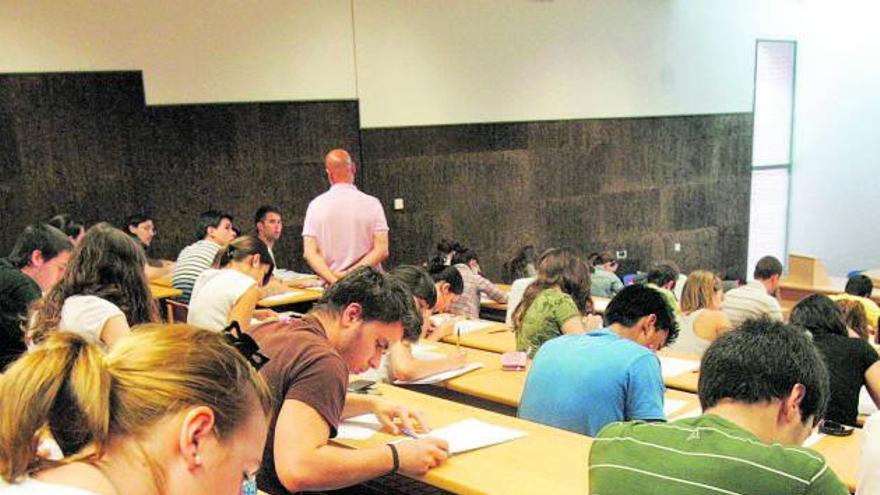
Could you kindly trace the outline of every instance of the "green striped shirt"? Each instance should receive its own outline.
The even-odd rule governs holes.
[[[590,495],[642,494],[665,495],[718,495],[849,494],[847,490],[820,454],[809,449],[764,443],[751,433],[723,418],[710,414],[669,423],[614,423],[603,429],[593,443],[589,459]]]

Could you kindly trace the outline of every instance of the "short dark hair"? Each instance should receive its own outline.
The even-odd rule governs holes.
[[[232,215],[221,211],[212,210],[201,213],[198,220],[198,224],[196,236],[197,240],[205,239],[209,227],[218,228],[223,219],[227,219],[231,222],[234,220]]]
[[[592,266],[598,266],[613,262],[617,262],[616,256],[610,251],[601,251],[603,252],[591,253],[588,258]]]
[[[662,286],[670,282],[676,282],[680,271],[678,267],[673,262],[667,261],[663,261],[653,264],[647,274],[646,282],[661,286]]]
[[[774,275],[782,275],[783,269],[781,262],[776,258],[772,256],[764,256],[756,264],[753,276],[757,280],[766,280],[770,278]]]
[[[84,225],[75,221],[67,214],[60,214],[53,217],[47,222],[50,226],[54,227],[62,232],[67,236],[75,239],[80,233],[84,231]]]
[[[140,224],[145,222],[149,220],[153,220],[152,216],[143,212],[138,212],[127,216],[122,229],[126,233],[132,235],[128,228],[131,227],[137,228]]]
[[[873,283],[870,277],[860,274],[849,278],[844,291],[848,294],[864,297],[870,297],[873,290]]]
[[[416,340],[421,333],[422,319],[416,308],[410,292],[403,283],[370,267],[361,267],[343,277],[326,290],[323,296],[311,311],[327,310],[337,313],[342,311],[350,304],[357,303],[361,305],[363,320],[368,321],[380,321],[386,323],[403,322],[405,340]]]
[[[652,314],[656,315],[656,329],[668,331],[666,343],[671,344],[677,339],[679,330],[673,310],[665,300],[660,292],[644,285],[635,284],[627,286],[614,297],[607,306],[604,316],[604,321],[606,326],[616,323],[628,328],[633,326],[642,318]]]
[[[412,295],[426,301],[429,307],[435,306],[437,297],[436,289],[432,278],[422,269],[412,265],[401,265],[390,271],[389,275],[402,282],[410,291]]]
[[[813,294],[798,302],[792,310],[789,319],[789,323],[809,331],[814,335],[831,334],[847,336],[848,332],[846,324],[839,306],[827,296],[819,294]]]
[[[457,295],[462,295],[464,288],[464,283],[461,274],[457,268],[450,266],[441,265],[439,270],[431,270],[431,277],[435,283],[444,282],[449,283],[451,292]]]
[[[469,248],[466,248],[461,251],[458,251],[453,254],[452,261],[451,259],[452,264],[467,264],[473,260],[479,261],[477,253],[473,250]]]
[[[256,211],[254,218],[254,223],[255,225],[265,220],[266,215],[270,213],[281,215],[281,210],[277,207],[273,205],[261,205]]]
[[[33,252],[39,249],[44,260],[48,261],[56,257],[59,253],[72,250],[73,246],[66,234],[54,227],[47,224],[33,224],[25,227],[17,239],[8,257],[9,262],[14,266],[20,269],[26,267],[29,263]]]
[[[803,384],[807,391],[799,406],[803,422],[812,417],[815,425],[824,415],[829,397],[829,378],[825,363],[812,342],[801,330],[791,325],[765,318],[747,320],[733,331],[727,333],[711,344],[704,354],[701,363],[698,390],[701,405],[704,410],[712,407],[724,399],[751,404],[788,397],[795,384]]]

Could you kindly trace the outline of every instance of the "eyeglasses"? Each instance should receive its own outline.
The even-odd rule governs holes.
[[[258,491],[257,487],[256,476],[254,473],[244,472],[240,491],[241,495],[257,495]]]

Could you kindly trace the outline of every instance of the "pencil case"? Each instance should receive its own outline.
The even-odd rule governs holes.
[[[506,352],[501,355],[501,362],[502,370],[509,371],[520,371],[525,370],[528,362],[528,357],[526,352]]]

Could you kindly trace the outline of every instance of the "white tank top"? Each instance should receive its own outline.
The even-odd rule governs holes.
[[[679,315],[677,318],[679,326],[679,334],[676,342],[669,347],[669,349],[680,352],[684,352],[702,355],[711,343],[710,341],[701,338],[694,333],[694,324],[697,319],[706,309],[702,308],[685,315]]]

